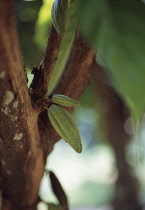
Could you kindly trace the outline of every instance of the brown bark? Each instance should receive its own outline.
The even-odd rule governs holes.
[[[131,136],[127,134],[124,128],[124,124],[126,120],[130,115],[129,111],[121,98],[109,83],[109,80],[105,72],[98,64],[95,64],[93,73],[92,78],[93,78],[93,82],[96,88],[98,105],[101,115],[101,128],[103,129],[103,133],[105,133],[105,140],[111,145],[114,150],[115,155],[116,159],[116,164],[118,171],[118,178],[116,184],[116,189],[114,201],[113,206],[115,210],[141,210],[142,208],[138,200],[138,187],[139,187],[137,179],[133,176],[131,168],[127,162],[126,158],[126,148],[128,144],[131,140]]]
[[[36,205],[39,200],[38,195],[38,191],[41,179],[43,175],[47,154],[48,155],[56,142],[60,138],[49,123],[47,115],[45,111],[40,114],[40,110],[35,102],[35,100],[44,96],[46,92],[47,86],[56,61],[61,39],[56,33],[53,26],[49,39],[44,58],[37,71],[42,70],[42,72],[36,73],[32,87],[33,90],[30,98],[28,91],[23,63],[17,35],[17,31],[15,21],[15,17],[13,9],[12,0],[1,0],[0,5],[0,70],[0,82],[1,86],[0,93],[0,170],[0,185],[3,196],[3,202],[2,209],[7,210],[18,210],[27,209],[32,210],[36,209]],[[91,49],[87,47],[81,36],[77,36],[75,41],[63,78],[57,87],[55,91],[63,93],[76,99],[79,98],[88,80],[92,63],[94,59],[94,53]],[[55,37],[58,40],[55,42]],[[31,103],[35,104],[33,107]]]
[[[87,46],[87,45],[82,36],[78,32],[76,35],[73,46],[71,51],[70,56],[67,63],[63,74],[58,84],[53,92],[53,94],[55,93],[64,94],[73,98],[76,100],[78,100],[84,89],[89,80],[91,69],[92,71],[92,64],[94,63],[95,59],[95,54],[94,50]],[[67,83],[67,87],[66,89],[66,85]],[[69,84],[68,82],[69,80]]]
[[[66,95],[76,100],[78,100],[82,93],[85,87],[88,83],[93,64],[95,60],[95,52],[89,47],[88,47],[86,43],[82,37],[79,33],[77,33],[71,51],[67,64],[64,70],[64,72],[60,80],[57,85],[52,94],[57,93]],[[53,136],[53,142],[57,142],[60,138],[60,136],[59,136],[51,125],[47,116],[46,111],[45,111],[40,114],[39,120],[42,136],[45,132],[49,132],[51,138]],[[73,109],[74,108],[69,108],[67,110],[72,113]],[[44,132],[44,127],[46,127],[45,131]],[[49,141],[52,141],[52,139],[49,139]],[[47,156],[47,152],[46,150],[46,154]]]
[[[1,86],[0,93],[0,109],[1,107],[0,116],[0,147],[1,161],[0,165],[1,187],[4,199],[8,199],[12,206],[12,209],[19,209],[20,206],[31,205],[36,201],[40,181],[43,174],[44,166],[45,162],[43,156],[43,151],[41,149],[37,124],[37,120],[38,114],[32,109],[26,81],[26,76],[24,71],[21,53],[18,41],[15,19],[12,2],[11,0],[6,1],[2,0],[0,3],[0,44],[0,82]],[[3,207],[5,210],[5,205]]]
[[[46,49],[46,51],[44,57],[41,62],[39,67],[37,68],[33,68],[32,74],[33,72],[34,76],[31,86],[30,84],[31,89],[32,88],[30,92],[33,99],[36,100],[40,98],[44,97],[47,92],[48,84],[52,74],[56,61],[58,56],[60,45],[62,38],[63,37],[60,37],[55,29],[52,24],[47,46]]]

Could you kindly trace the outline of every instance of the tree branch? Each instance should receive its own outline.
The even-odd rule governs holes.
[[[52,74],[57,58],[59,52],[60,44],[62,39],[63,38],[59,36],[53,25],[52,25],[47,45],[46,50],[44,57],[41,62],[39,67],[37,68],[33,68],[32,74],[33,72],[34,76],[34,77],[32,82],[30,86],[32,88],[31,91],[31,95],[34,100],[36,100],[45,96],[46,93],[48,88],[48,84]]]
[[[68,60],[63,74],[53,93],[54,94],[55,93],[64,94],[75,99],[76,100],[78,100],[82,93],[85,87],[89,81],[91,70],[92,65],[95,59],[95,54],[94,50],[88,47],[82,36],[78,33],[77,33],[75,38],[73,46]]]
[[[85,87],[88,83],[93,63],[94,63],[95,57],[95,51],[88,47],[86,43],[80,34],[77,33],[73,45],[68,61],[63,74],[57,86],[53,92],[53,94],[56,93],[63,94],[68,96],[76,100],[78,100],[82,93]],[[56,132],[50,123],[47,115],[46,111],[45,111],[41,113],[39,118],[41,122],[42,122],[46,129],[45,130],[45,132],[48,132],[50,137],[53,137],[53,139],[48,139],[49,142],[53,142],[51,143],[54,144],[60,139],[60,137]],[[44,130],[40,128],[42,127],[40,122],[39,126],[41,131],[42,130],[43,130],[43,132],[39,131],[43,134]],[[73,108],[69,108],[67,111],[72,112]],[[47,150],[46,152],[46,156],[48,154]]]
[[[116,189],[114,203],[114,208],[118,210],[123,210],[125,207],[134,210],[141,210],[142,208],[137,198],[138,198],[137,180],[132,174],[131,168],[127,162],[126,157],[126,145],[131,141],[131,136],[126,132],[124,128],[124,124],[126,120],[130,115],[129,111],[124,102],[114,89],[113,89],[109,83],[109,80],[104,70],[97,64],[94,64],[94,70],[92,76],[92,80],[95,87],[100,116],[101,122],[100,126],[105,134],[105,140],[111,145],[114,150],[116,159],[116,164],[118,171],[118,179],[116,185]],[[120,189],[121,191],[123,193],[120,193]]]

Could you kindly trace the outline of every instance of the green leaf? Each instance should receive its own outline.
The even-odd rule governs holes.
[[[139,118],[140,119],[143,113],[145,104],[144,90],[145,90],[145,34],[145,7],[144,3],[139,0],[114,0],[78,0],[78,13],[80,20],[81,28],[83,33],[85,37],[92,47],[96,49],[103,58],[106,63],[111,74],[116,88],[125,100],[128,105],[133,113],[136,119]]]
[[[68,0],[55,0],[53,4],[52,9],[51,15],[53,24],[59,35],[62,36],[64,35],[68,19]]]
[[[76,1],[73,1],[69,6],[69,13],[70,19],[66,29],[66,33],[65,33],[61,43],[60,49],[57,61],[51,78],[48,88],[48,94],[52,93],[52,92],[56,85],[63,72],[65,66],[68,58],[69,56],[70,51],[74,40],[75,34],[77,28],[78,20],[76,12]]]

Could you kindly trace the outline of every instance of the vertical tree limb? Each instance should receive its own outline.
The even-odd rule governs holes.
[[[121,98],[111,86],[109,83],[109,80],[105,72],[98,64],[95,64],[93,73],[92,78],[94,85],[96,89],[97,97],[98,104],[101,115],[101,127],[105,135],[105,139],[111,145],[114,150],[116,159],[116,164],[118,171],[118,178],[116,184],[116,189],[114,201],[114,208],[118,210],[125,210],[129,209],[134,210],[141,210],[142,208],[138,200],[138,190],[137,179],[132,176],[132,172],[131,168],[127,162],[126,158],[126,148],[127,144],[131,141],[131,136],[125,131],[124,124],[126,120],[130,115],[129,111],[125,104]]]
[[[77,33],[70,54],[68,61],[63,74],[52,94],[57,93],[66,95],[76,100],[78,100],[87,84],[88,84],[92,66],[95,60],[95,54],[94,50],[87,46],[87,44],[79,33]],[[45,132],[47,132],[49,132],[50,136],[53,136],[53,140],[53,144],[58,141],[60,137],[56,132],[50,123],[47,115],[46,111],[45,111],[40,114],[39,120],[40,118],[40,128],[42,127],[41,122],[46,127]],[[73,108],[68,108],[68,112],[72,112]],[[43,136],[44,130],[41,132]],[[49,139],[49,141],[52,141],[52,139]],[[50,129],[47,131],[47,127],[48,128]],[[46,153],[47,155],[47,150]]]
[[[0,13],[1,15],[0,22],[0,82],[1,86],[0,91],[0,160],[0,186],[4,197],[3,209],[21,209],[24,205],[28,206],[33,204],[36,200],[38,195],[37,194],[41,178],[43,174],[45,162],[43,156],[43,152],[40,146],[39,133],[38,134],[37,122],[38,114],[31,108],[31,102],[28,91],[21,53],[19,45],[12,0],[2,0],[0,3]],[[5,207],[9,205],[9,208]]]
[[[30,86],[32,88],[31,93],[32,93],[31,95],[34,99],[38,99],[44,97],[47,92],[48,86],[53,70],[55,66],[59,51],[60,45],[62,38],[63,37],[59,36],[56,30],[53,25],[52,25],[48,41],[44,57],[41,62],[39,67],[37,68],[33,68],[32,74],[33,72],[34,76],[34,77],[32,82]]]
[[[82,36],[78,32],[76,35],[69,58],[66,65],[64,72],[61,78],[54,91],[53,90],[53,94],[55,93],[64,94],[75,99],[76,100],[78,100],[81,95],[83,91],[85,86],[88,84],[91,71],[91,68],[94,62],[95,58],[95,54],[94,50],[89,47],[86,43]]]

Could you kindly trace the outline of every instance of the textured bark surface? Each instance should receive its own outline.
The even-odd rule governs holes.
[[[78,100],[82,93],[86,85],[88,84],[93,64],[95,61],[95,51],[90,48],[87,45],[80,34],[78,33],[77,32],[70,54],[67,64],[64,70],[64,72],[58,84],[54,90],[52,94],[57,93],[66,95],[69,97],[73,98],[74,100]],[[60,138],[60,136],[59,136],[51,125],[47,116],[46,111],[45,111],[41,113],[39,117],[40,127],[42,131],[42,135],[44,134],[43,133],[48,131],[50,135],[48,136],[53,136],[53,142],[57,142]],[[67,108],[68,111],[71,112],[73,111],[73,108]],[[44,127],[46,127],[46,128],[44,132]],[[49,132],[48,130],[47,128],[49,128]],[[46,150],[46,154],[47,156],[47,152]],[[48,140],[51,141],[51,139]]]
[[[49,37],[48,42],[45,53],[44,57],[41,62],[39,67],[38,68],[34,68],[32,72],[34,75],[34,77],[31,85],[29,86],[32,88],[31,92],[32,92],[31,96],[32,96],[34,100],[44,97],[47,92],[48,84],[52,74],[58,55],[62,37],[60,37],[53,26],[54,25],[52,25]]]
[[[0,80],[1,87],[0,92],[0,150],[1,157],[0,165],[1,187],[4,197],[9,199],[15,209],[19,208],[19,206],[30,205],[37,199],[37,193],[44,168],[44,162],[43,153],[40,144],[37,122],[38,114],[32,109],[26,81],[26,77],[19,45],[18,40],[12,1],[6,1],[2,0],[0,3],[0,12],[1,16],[0,21]]]
[[[61,39],[56,33],[53,26],[49,37],[48,44],[46,49],[46,53],[38,69],[38,72],[33,81],[31,96],[31,98],[27,87],[26,76],[17,35],[17,30],[15,22],[15,17],[13,9],[12,0],[1,0],[0,3],[0,59],[0,82],[1,86],[0,91],[0,169],[0,186],[3,196],[2,210],[21,210],[25,209],[34,210],[39,199],[38,196],[38,191],[41,179],[43,175],[47,155],[50,153],[56,141],[60,138],[56,133],[50,124],[47,115],[45,111],[41,112],[44,108],[39,109],[35,103],[35,101],[45,95],[48,83],[56,61]],[[93,60],[94,60],[94,53],[91,49],[87,47],[81,36],[77,36],[67,65],[63,76],[63,80],[59,83],[55,91],[73,97],[75,100],[79,98],[88,81],[89,76]],[[56,37],[58,41],[54,41]],[[42,70],[41,74],[39,70]]]

